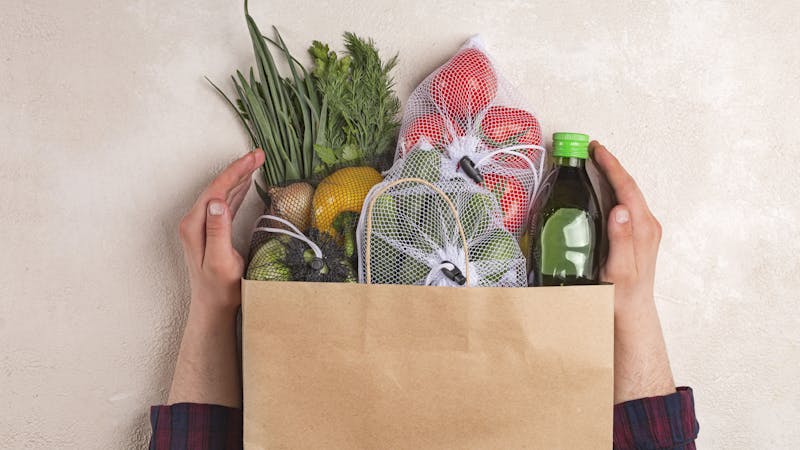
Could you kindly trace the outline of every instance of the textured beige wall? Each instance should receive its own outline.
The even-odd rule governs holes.
[[[278,24],[298,53],[314,38],[336,42],[345,28],[374,37],[385,51],[400,51],[399,90],[402,97],[471,33],[482,32],[505,73],[535,104],[548,133],[558,129],[584,130],[608,144],[637,177],[665,231],[657,281],[657,297],[678,382],[695,387],[703,449],[795,448],[800,440],[800,392],[800,342],[798,233],[797,128],[800,111],[800,38],[796,2],[617,2],[433,1],[422,0],[253,2],[253,13],[263,25]],[[239,1],[78,0],[69,2],[2,0],[0,21],[0,345],[0,448],[140,449],[148,438],[147,406],[165,400],[187,301],[187,282],[175,230],[180,217],[215,171],[248,147],[235,118],[202,80],[203,73],[219,81],[252,61]],[[253,194],[238,226],[238,245],[243,246],[258,204]]]

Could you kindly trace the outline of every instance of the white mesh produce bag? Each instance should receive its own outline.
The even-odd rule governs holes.
[[[433,183],[423,178],[399,178],[376,185],[369,193],[358,224],[357,239],[359,254],[359,281],[368,284],[406,284],[440,286],[488,286],[519,287],[526,286],[526,263],[515,237],[504,229],[499,205],[494,197],[475,184],[461,179]]]
[[[406,105],[395,157],[395,161],[405,158],[413,150],[419,148],[435,148],[444,155],[441,174],[443,180],[457,176],[480,184],[494,193],[501,205],[506,229],[519,237],[524,230],[532,201],[540,188],[546,153],[542,145],[542,134],[538,119],[522,97],[497,71],[496,67],[486,53],[479,37],[468,40],[452,58],[428,76],[413,92]]]

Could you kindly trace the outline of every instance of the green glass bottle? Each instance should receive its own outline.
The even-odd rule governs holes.
[[[554,173],[552,177],[550,194],[544,205],[531,220],[532,230],[532,241],[530,249],[530,260],[532,269],[529,275],[529,286],[555,286],[587,284],[596,284],[598,280],[599,264],[599,249],[602,227],[599,203],[586,171],[585,163],[588,156],[589,135],[575,133],[554,133],[553,138]]]

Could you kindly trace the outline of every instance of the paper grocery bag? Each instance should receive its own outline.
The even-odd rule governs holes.
[[[613,285],[533,288],[461,288],[333,283],[243,281],[244,446],[248,449],[476,449],[610,449],[612,440],[613,366]]]

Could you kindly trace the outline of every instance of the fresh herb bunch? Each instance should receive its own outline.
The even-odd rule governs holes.
[[[245,15],[254,51],[257,67],[257,73],[251,67],[248,78],[238,70],[232,78],[238,96],[235,105],[221,89],[212,83],[219,93],[223,95],[238,114],[255,147],[263,149],[266,153],[263,174],[267,185],[283,185],[290,181],[311,178],[314,174],[318,161],[313,150],[313,145],[316,139],[321,103],[317,90],[307,71],[290,53],[278,31],[273,27],[276,39],[272,40],[263,35],[248,11],[248,4],[245,0]],[[282,78],[278,70],[267,42],[278,48],[289,66],[291,77]],[[256,183],[262,198],[267,199],[266,192]]]
[[[361,164],[373,164],[391,151],[398,127],[399,100],[393,91],[395,85],[389,73],[397,64],[397,55],[383,63],[372,40],[363,40],[351,32],[344,35],[347,54],[341,58],[325,44],[315,41],[310,50],[315,65],[311,74],[290,52],[279,32],[273,27],[275,39],[264,36],[250,14],[244,1],[245,16],[255,55],[256,69],[250,68],[248,76],[238,71],[231,77],[238,97],[234,102],[216,85],[208,80],[237,113],[254,146],[263,149],[266,154],[262,172],[267,186],[283,186],[292,181],[322,178],[337,167]],[[270,46],[277,50],[289,69],[291,77],[283,77],[278,70]],[[255,182],[260,195],[267,205],[271,201],[265,189]]]
[[[400,124],[397,118],[400,110],[400,102],[394,92],[394,81],[390,74],[397,64],[397,54],[383,64],[373,40],[365,40],[350,32],[346,32],[344,36],[346,55],[341,58],[325,44],[315,40],[309,50],[315,65],[312,76],[324,102],[326,116],[320,122],[320,129],[314,150],[325,165],[322,169],[355,163],[360,164],[371,164],[381,159],[392,143]]]

